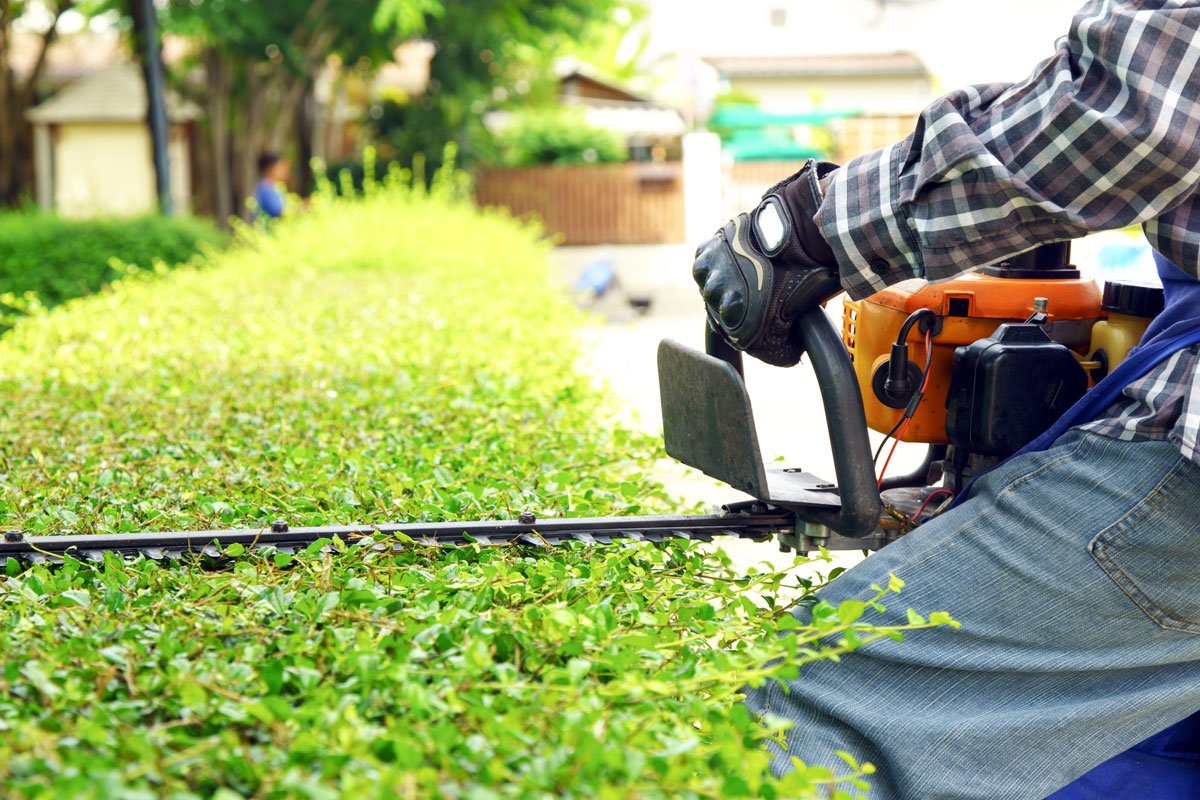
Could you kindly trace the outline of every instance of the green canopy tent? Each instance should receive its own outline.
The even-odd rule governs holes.
[[[831,120],[860,115],[858,111],[849,110],[835,111],[818,111],[788,114],[767,112],[755,106],[738,104],[718,107],[709,122],[709,127],[722,133],[724,149],[737,161],[758,160],[789,160],[828,157],[827,153],[814,146],[797,142],[792,132],[796,126],[826,127]]]

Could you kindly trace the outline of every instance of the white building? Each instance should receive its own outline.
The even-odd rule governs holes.
[[[690,108],[702,119],[722,86],[710,62],[738,58],[776,59],[911,54],[928,70],[923,94],[911,81],[901,92],[912,100],[911,114],[943,91],[968,84],[1019,80],[1028,75],[1039,61],[1053,53],[1056,40],[1067,32],[1073,14],[1083,0],[912,0],[738,0],[645,0],[649,13],[641,29],[648,39],[644,63],[657,65],[666,84],[658,95],[682,108]]]
[[[104,69],[67,86],[50,99],[26,113],[35,130],[35,165],[38,205],[66,217],[129,216],[152,212],[157,208],[154,168],[147,120],[147,100],[142,73],[136,64],[119,64]],[[167,102],[170,131],[168,150],[173,208],[176,214],[187,214],[191,201],[191,123],[198,115],[198,109],[168,94]]]

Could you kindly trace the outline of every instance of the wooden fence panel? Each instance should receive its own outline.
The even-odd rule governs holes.
[[[683,181],[681,163],[671,162],[584,166],[508,168],[486,170],[477,175],[475,193],[477,203],[482,206],[505,206],[517,217],[535,216],[540,219],[548,234],[557,234],[568,245],[675,243],[684,241]]]
[[[870,116],[845,118],[832,122],[838,149],[833,159],[843,164],[853,158],[893,144],[900,141],[914,130],[917,120],[915,114],[906,116]]]
[[[731,218],[758,205],[764,193],[781,180],[795,173],[807,162],[803,160],[762,160],[760,161],[740,161],[727,164],[725,169],[722,205],[726,216]]]

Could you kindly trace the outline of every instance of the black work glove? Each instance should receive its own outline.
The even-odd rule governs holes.
[[[816,307],[841,291],[835,256],[812,219],[821,201],[819,180],[838,166],[834,164],[809,160],[801,170],[769,190],[756,210],[731,220],[697,250],[692,274],[702,293],[711,323],[734,347],[773,365],[790,366],[797,364],[804,348],[794,323],[797,316]]]

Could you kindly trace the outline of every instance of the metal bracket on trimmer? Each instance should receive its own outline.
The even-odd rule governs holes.
[[[820,387],[835,464],[836,485],[810,473],[766,468],[763,463],[749,398],[741,372],[741,355],[714,334],[707,337],[705,355],[671,340],[661,341],[658,358],[665,447],[669,455],[764,502],[793,511],[801,521],[826,528],[845,537],[862,538],[876,532],[880,522],[880,500],[873,467],[862,398],[849,357],[838,334],[819,308],[800,317],[797,322]]]

